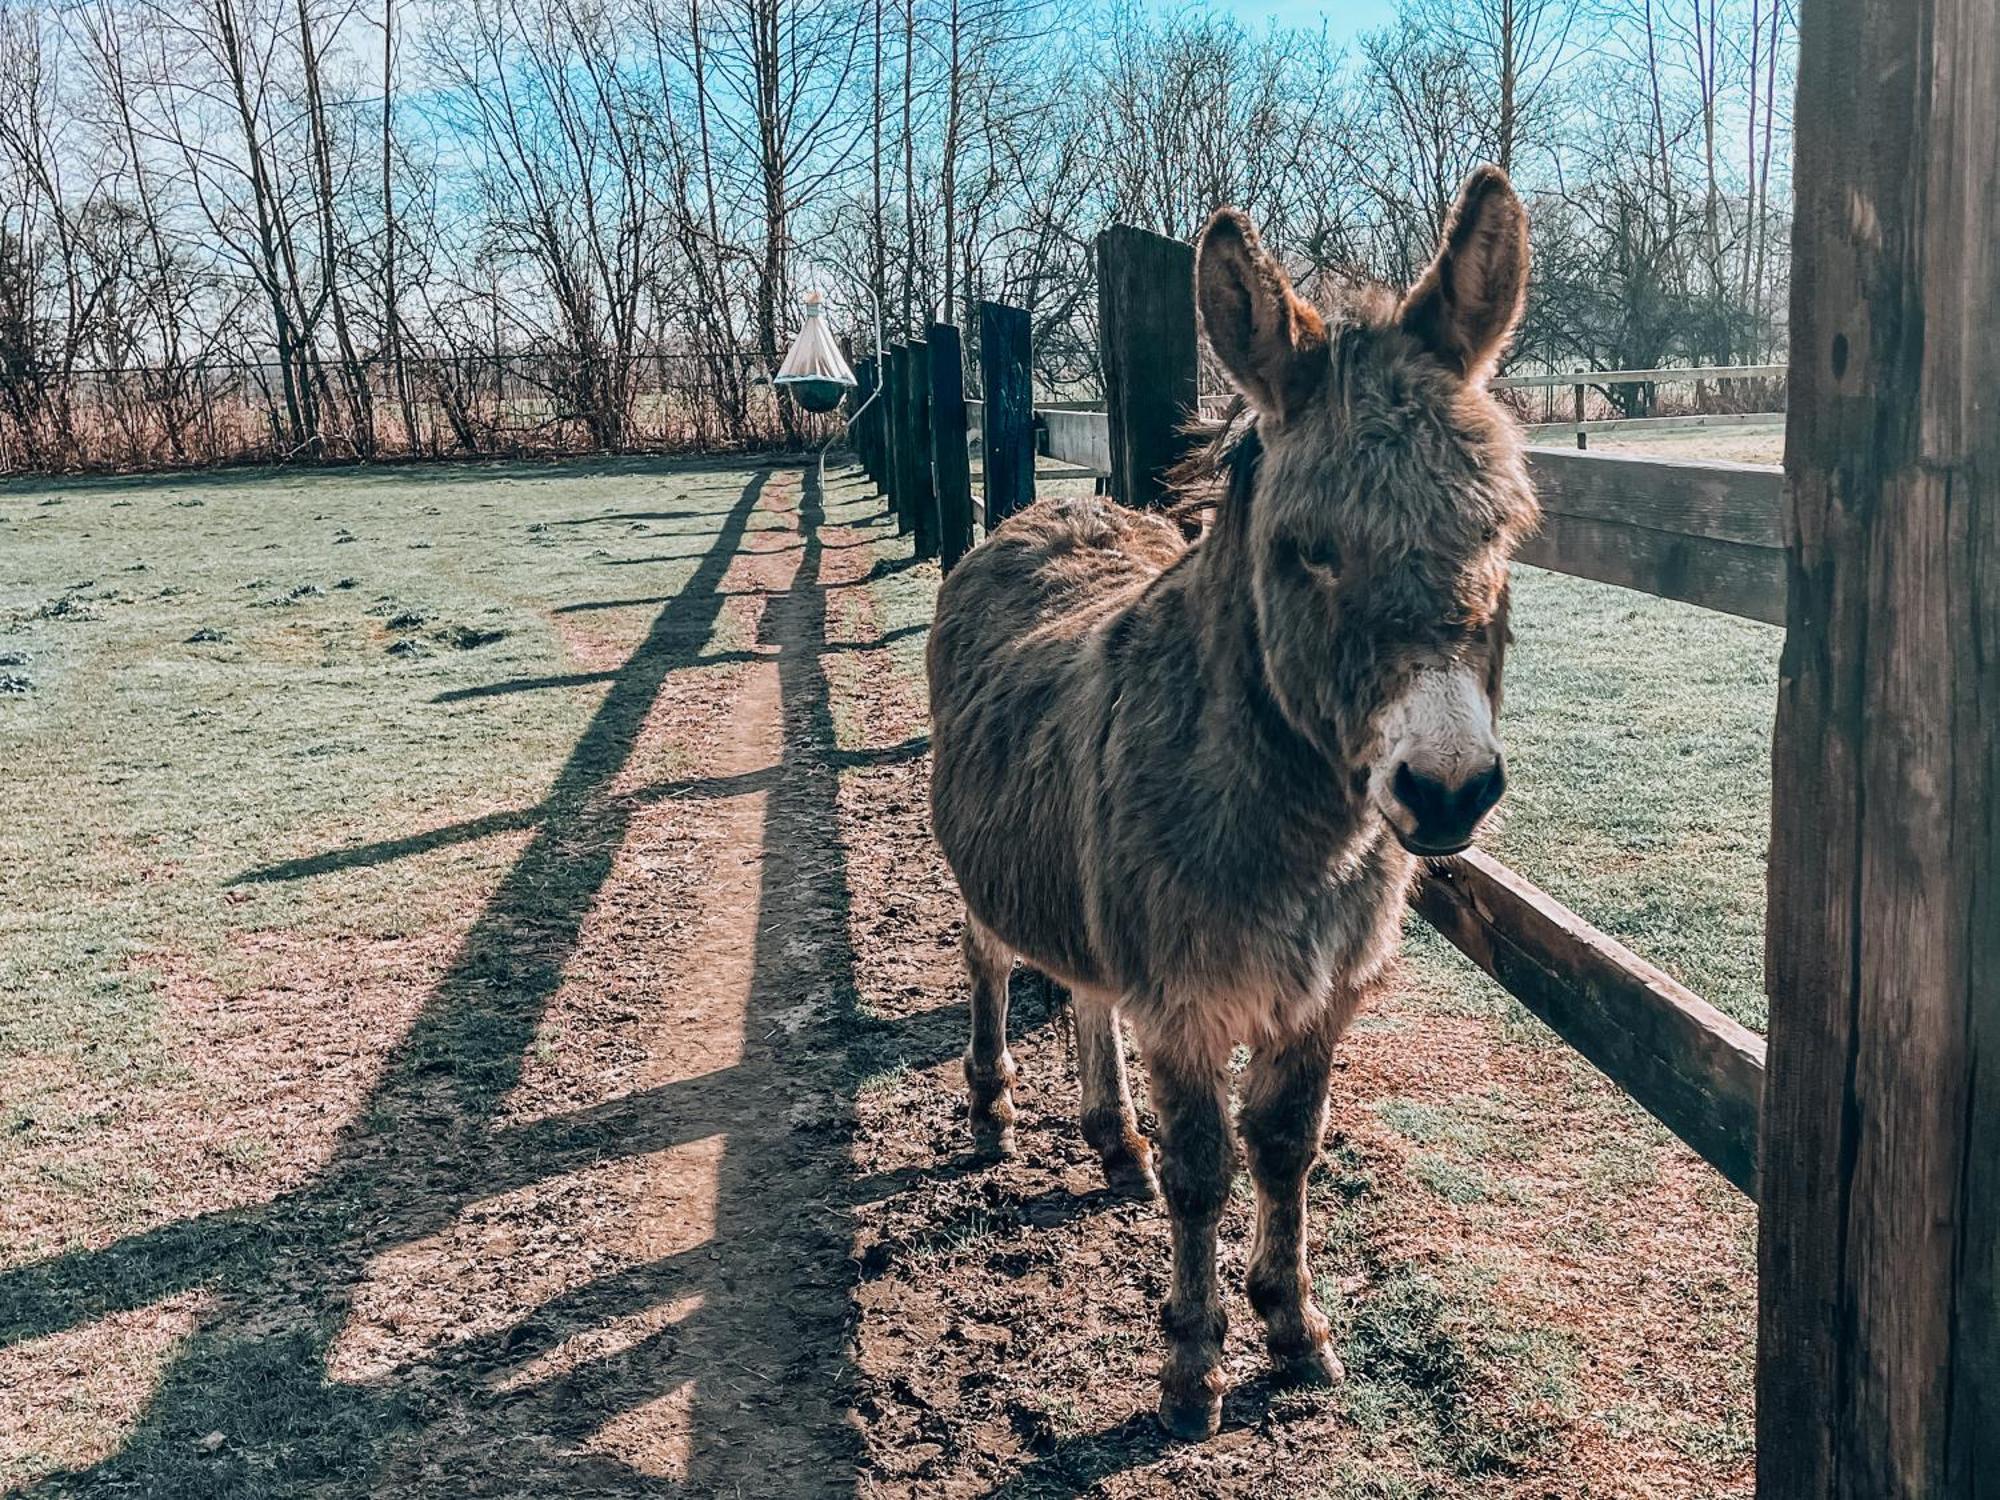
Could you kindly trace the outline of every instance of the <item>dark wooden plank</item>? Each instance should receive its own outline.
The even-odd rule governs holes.
[[[879,403],[871,404],[878,387],[875,355],[860,358],[855,364],[856,387],[850,398],[849,423],[849,439],[863,471],[877,488],[881,488],[881,476],[875,440]]]
[[[1785,554],[1781,551],[1546,511],[1540,531],[1522,544],[1515,556],[1522,562],[1773,624],[1784,624],[1786,589]]]
[[[963,353],[960,332],[953,324],[933,323],[928,330],[930,375],[929,408],[932,466],[938,521],[937,546],[942,568],[948,572],[973,543],[973,505],[963,373]]]
[[[912,340],[908,346],[905,398],[906,468],[907,494],[915,557],[922,559],[938,556],[939,534],[937,501],[933,478],[930,412],[930,348],[923,340]]]
[[[907,535],[913,529],[907,500],[906,450],[908,353],[906,344],[896,343],[888,348],[885,365],[883,428],[885,485],[899,535]]]
[[[1027,311],[991,301],[980,303],[981,339],[983,492],[986,530],[991,530],[1034,500],[1034,424],[1031,373],[1031,318]]]
[[[1100,352],[1106,390],[1112,494],[1128,505],[1157,508],[1169,499],[1163,475],[1185,452],[1190,442],[1180,429],[1198,405],[1198,342],[1193,286],[1194,254],[1189,244],[1126,225],[1115,225],[1098,234],[1096,245],[1100,308]]]
[[[1704,463],[1583,453],[1540,447],[1529,449],[1530,466],[1544,509],[1544,526],[1518,553],[1524,562],[1774,624],[1784,623],[1786,572],[1779,523],[1782,471],[1774,466]],[[1036,410],[1042,454],[1103,474],[1112,474],[1115,462],[1107,413],[1043,407]]]
[[[1781,467],[1576,452],[1565,447],[1530,447],[1530,470],[1544,510],[1775,549],[1783,548]]]
[[[1757,1196],[1758,1125],[1764,1074],[1764,1043],[1756,1035],[1498,862],[1477,850],[1435,863],[1417,892],[1416,907],[1435,928],[1742,1191]]]
[[[1801,7],[1787,449],[1790,598],[1777,713],[1767,949],[1771,1060],[1759,1259],[1758,1493],[1762,1500],[1972,1500],[2000,1493],[2000,338],[2000,9],[1990,0],[1813,0]]]

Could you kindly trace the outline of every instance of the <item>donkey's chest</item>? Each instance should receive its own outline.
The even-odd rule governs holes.
[[[1170,1007],[1186,1016],[1205,1011],[1207,1023],[1229,1033],[1229,1040],[1254,1043],[1264,1038],[1295,1034],[1315,1022],[1329,1003],[1341,1004],[1378,975],[1397,947],[1413,861],[1391,841],[1371,844],[1343,864],[1211,901],[1204,917],[1155,950],[1169,960],[1160,970],[1158,992],[1172,996]]]

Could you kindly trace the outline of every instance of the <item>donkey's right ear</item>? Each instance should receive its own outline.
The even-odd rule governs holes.
[[[1209,342],[1239,388],[1258,410],[1281,420],[1294,413],[1318,389],[1327,368],[1327,342],[1323,321],[1315,310],[1296,295],[1278,262],[1264,249],[1248,217],[1231,207],[1217,210],[1198,237],[1196,255],[1196,296]]]

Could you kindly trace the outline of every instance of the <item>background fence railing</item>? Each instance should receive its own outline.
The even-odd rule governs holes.
[[[736,449],[814,443],[832,431],[832,419],[810,416],[778,397],[754,354],[708,357],[674,350],[598,356],[527,352],[408,357],[393,368],[371,360],[356,371],[316,364],[291,371],[275,361],[204,361],[178,365],[56,371],[0,371],[0,473],[89,469],[140,469],[305,459],[382,459]]]

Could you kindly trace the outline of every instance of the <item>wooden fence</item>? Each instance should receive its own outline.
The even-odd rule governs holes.
[[[1519,391],[1570,389],[1573,415],[1569,421],[1530,424],[1529,432],[1536,439],[1572,434],[1576,449],[1586,451],[1590,434],[1632,436],[1694,428],[1783,424],[1783,410],[1744,410],[1673,416],[1621,416],[1609,419],[1587,418],[1587,397],[1591,391],[1609,392],[1614,387],[1641,387],[1648,394],[1663,385],[1694,385],[1698,392],[1706,387],[1748,386],[1753,394],[1768,400],[1768,386],[1785,378],[1787,365],[1746,365],[1742,366],[1693,366],[1601,371],[1572,371],[1504,376],[1491,382],[1493,389]]]
[[[1906,7],[1806,0],[1803,8],[1791,364],[1703,372],[1705,378],[1786,378],[1790,468],[1626,458],[1535,446],[1530,462],[1547,519],[1522,561],[1787,628],[1776,731],[1767,969],[1771,1045],[1738,1024],[1494,859],[1477,852],[1434,862],[1416,904],[1436,929],[1760,1205],[1759,1497],[1978,1497],[2000,1482],[2000,420],[2000,252],[2000,13],[1989,0],[1924,0]],[[891,400],[856,432],[861,460],[922,537],[971,538],[975,514],[994,525],[1028,499],[1036,449],[1102,477],[1120,500],[1152,503],[1196,397],[1189,247],[1121,225],[1098,239],[1108,411],[1029,408],[1026,314],[989,304],[982,311],[984,496],[973,500],[961,423],[920,422]],[[1866,151],[1841,144],[1846,120],[1866,122]],[[932,402],[952,400],[952,380],[931,380]]]

